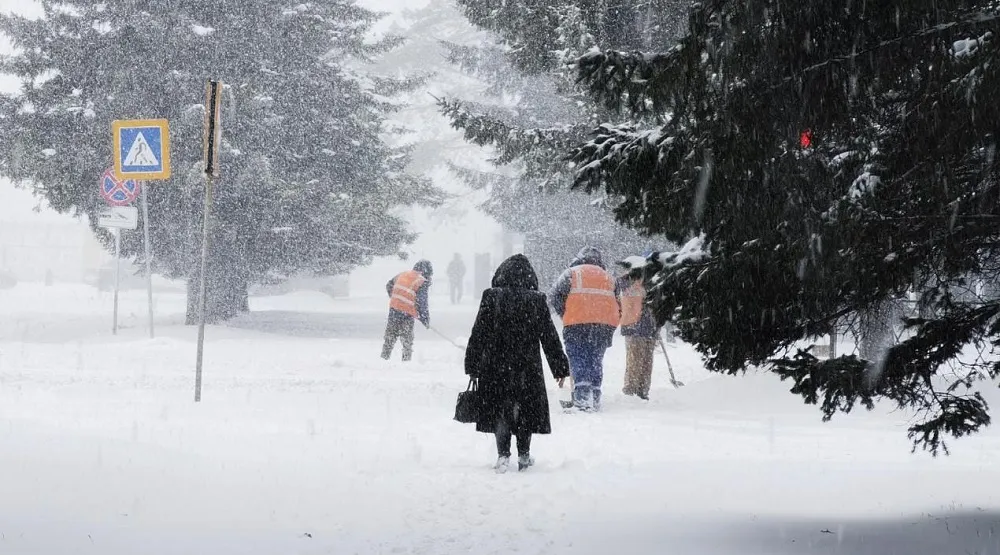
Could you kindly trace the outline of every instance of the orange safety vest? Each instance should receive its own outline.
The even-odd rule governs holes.
[[[603,324],[617,327],[620,320],[620,308],[615,295],[615,286],[613,278],[603,269],[595,265],[582,265],[570,269],[570,291],[566,301],[566,308],[563,318],[563,323],[567,326],[583,324]]]
[[[417,292],[423,284],[427,281],[418,271],[411,270],[402,273],[397,276],[393,287],[390,299],[390,308],[409,315],[414,318],[418,318],[417,305]]]
[[[638,323],[641,319],[646,292],[642,282],[637,280],[622,294],[622,311],[621,326],[632,326]]]

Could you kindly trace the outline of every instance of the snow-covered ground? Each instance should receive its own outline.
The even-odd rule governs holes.
[[[650,403],[621,396],[624,351],[620,341],[607,357],[605,412],[595,415],[553,413],[553,435],[537,437],[532,450],[539,464],[526,473],[493,474],[493,439],[451,420],[456,394],[465,387],[461,350],[425,330],[418,331],[416,360],[410,365],[378,359],[385,299],[334,300],[313,292],[251,300],[255,313],[208,332],[203,403],[193,404],[195,330],[182,326],[183,298],[175,293],[157,294],[157,339],[147,338],[143,291],[122,294],[122,331],[111,336],[110,295],[86,287],[23,285],[0,292],[0,554],[340,554],[344,553],[747,554],[1000,554],[1000,434],[993,430],[953,443],[950,458],[912,454],[905,433],[907,416],[883,410],[849,415],[823,425],[815,408],[806,406],[786,392],[788,386],[768,376],[723,377],[706,374],[690,347],[678,345],[669,353],[683,389],[671,388],[660,357]],[[452,338],[468,332],[476,305],[450,306],[436,297],[435,321]],[[551,401],[568,396],[552,384]]]

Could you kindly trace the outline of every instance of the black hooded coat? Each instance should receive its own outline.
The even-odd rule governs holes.
[[[465,371],[470,377],[478,378],[478,386],[484,405],[476,428],[478,432],[493,433],[500,418],[505,419],[513,433],[551,434],[550,414],[541,354],[543,349],[553,378],[569,377],[569,364],[549,310],[545,295],[539,292],[537,277],[528,259],[522,255],[514,255],[501,264],[493,279],[492,288],[484,291],[479,311],[466,348]]]

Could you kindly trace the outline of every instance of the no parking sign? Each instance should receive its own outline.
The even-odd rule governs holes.
[[[120,180],[115,175],[113,169],[109,169],[101,176],[100,187],[100,193],[107,203],[112,206],[127,206],[132,204],[138,196],[141,188],[136,180]]]

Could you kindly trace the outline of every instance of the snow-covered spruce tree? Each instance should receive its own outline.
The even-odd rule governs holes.
[[[442,109],[456,128],[463,130],[467,140],[474,144],[493,147],[496,154],[491,160],[497,167],[496,171],[480,171],[454,165],[452,170],[474,190],[484,191],[487,197],[480,207],[509,230],[523,234],[525,254],[530,257],[542,283],[548,283],[555,279],[582,246],[593,245],[604,250],[609,257],[635,254],[643,241],[636,233],[616,223],[610,210],[589,196],[570,190],[571,174],[566,168],[565,151],[585,136],[586,126],[561,123],[556,118],[562,113],[568,122],[577,118],[574,107],[556,93],[551,82],[528,78],[521,90],[510,91],[523,99],[513,107],[457,101],[441,102]],[[503,65],[504,71],[517,71],[508,65]],[[506,81],[508,85],[518,80],[512,77]],[[550,125],[543,128],[532,128],[544,124]]]
[[[995,153],[1000,129],[1000,107],[992,97],[1000,84],[1000,13],[996,1],[803,2],[710,0],[691,9],[687,32],[678,45],[645,55],[610,51],[589,53],[580,60],[580,75],[594,96],[611,109],[666,118],[662,125],[601,125],[594,139],[574,149],[578,186],[624,197],[616,216],[647,233],[662,233],[677,241],[694,240],[685,255],[653,256],[645,272],[658,285],[651,298],[660,320],[673,319],[685,339],[697,345],[712,370],[737,374],[752,365],[768,365],[809,403],[820,403],[825,418],[885,399],[921,417],[908,431],[916,449],[943,450],[945,437],[969,434],[989,424],[988,406],[976,388],[1000,376],[995,345],[1000,339],[1000,304],[994,298],[972,303],[953,294],[971,274],[996,281],[1000,215],[1000,184]],[[869,360],[850,355],[822,361],[793,347],[798,341],[826,333],[836,318],[873,312],[912,289],[922,292],[923,317],[907,320],[912,336]]]
[[[407,105],[394,114],[393,121],[407,128],[407,132],[393,135],[391,144],[413,146],[408,172],[426,176],[448,194],[443,203],[430,207],[421,207],[408,212],[411,225],[419,225],[423,234],[441,231],[446,228],[456,229],[464,225],[492,225],[479,217],[477,207],[485,196],[485,191],[470,191],[464,182],[450,173],[449,164],[473,164],[484,169],[490,166],[482,157],[482,149],[465,141],[440,114],[436,98],[453,94],[460,91],[463,97],[471,100],[485,97],[482,83],[447,60],[444,41],[465,44],[477,44],[487,39],[486,33],[469,24],[452,0],[433,0],[416,9],[403,9],[386,32],[405,37],[406,45],[383,53],[375,58],[370,70],[384,74],[418,74],[427,76],[423,86],[399,98]]]
[[[488,0],[456,0],[474,25],[496,33],[506,47],[512,63],[521,70],[530,74],[547,73],[560,66],[564,61],[561,54],[565,49],[565,33],[567,20],[574,20],[579,27],[587,30],[601,47],[622,50],[632,50],[673,38],[678,29],[676,24],[688,2],[681,0],[526,0],[503,2]]]
[[[112,164],[111,123],[114,119],[167,118],[171,123],[173,179],[150,185],[150,215],[155,271],[189,281],[189,321],[196,315],[204,181],[200,169],[206,80],[224,81],[222,176],[217,185],[209,276],[209,317],[216,322],[246,310],[247,284],[278,280],[294,272],[340,273],[380,255],[394,254],[413,238],[393,208],[414,203],[437,202],[439,194],[426,182],[403,173],[409,153],[388,148],[382,139],[385,116],[396,108],[388,98],[414,82],[362,77],[344,67],[348,60],[362,60],[399,44],[395,38],[367,44],[364,36],[379,16],[346,0],[331,0],[301,4],[256,0],[233,3],[42,0],[45,18],[32,20],[9,14],[0,15],[0,28],[12,40],[17,53],[2,60],[0,71],[18,76],[24,84],[17,98],[3,98],[0,128],[9,139],[0,146],[0,172],[32,187],[57,209],[93,215],[103,204],[97,193],[97,177]],[[141,233],[125,233],[124,253],[142,256]],[[94,229],[107,242],[107,233]]]
[[[554,281],[583,245],[592,245],[602,250],[609,261],[652,250],[666,248],[663,243],[639,236],[636,232],[616,223],[610,210],[597,199],[567,191],[550,191],[536,179],[529,178],[523,174],[514,176],[473,170],[452,165],[453,171],[460,176],[475,190],[488,190],[489,196],[480,208],[510,229],[516,230],[524,235],[524,252],[531,260],[543,284],[548,284]]]
[[[662,29],[647,15],[660,13],[648,9],[655,3],[623,3],[600,7],[589,3],[555,2],[495,5],[491,3],[460,1],[471,22],[498,34],[503,44],[480,47],[471,47],[449,44],[449,60],[491,85],[498,97],[496,104],[486,105],[454,100],[442,100],[441,109],[472,143],[496,148],[495,163],[517,177],[459,171],[473,186],[489,189],[490,197],[483,208],[504,225],[525,235],[525,250],[536,265],[542,280],[553,279],[582,245],[593,244],[608,251],[609,256],[626,256],[644,248],[650,242],[615,223],[608,209],[614,199],[595,199],[569,191],[571,174],[565,160],[566,149],[584,139],[602,111],[577,86],[573,65],[579,56],[597,45],[601,36],[618,46],[634,44],[638,36],[654,37]],[[650,33],[641,34],[638,20],[649,21]],[[608,39],[625,35],[628,40]],[[621,31],[625,21],[630,32]]]

